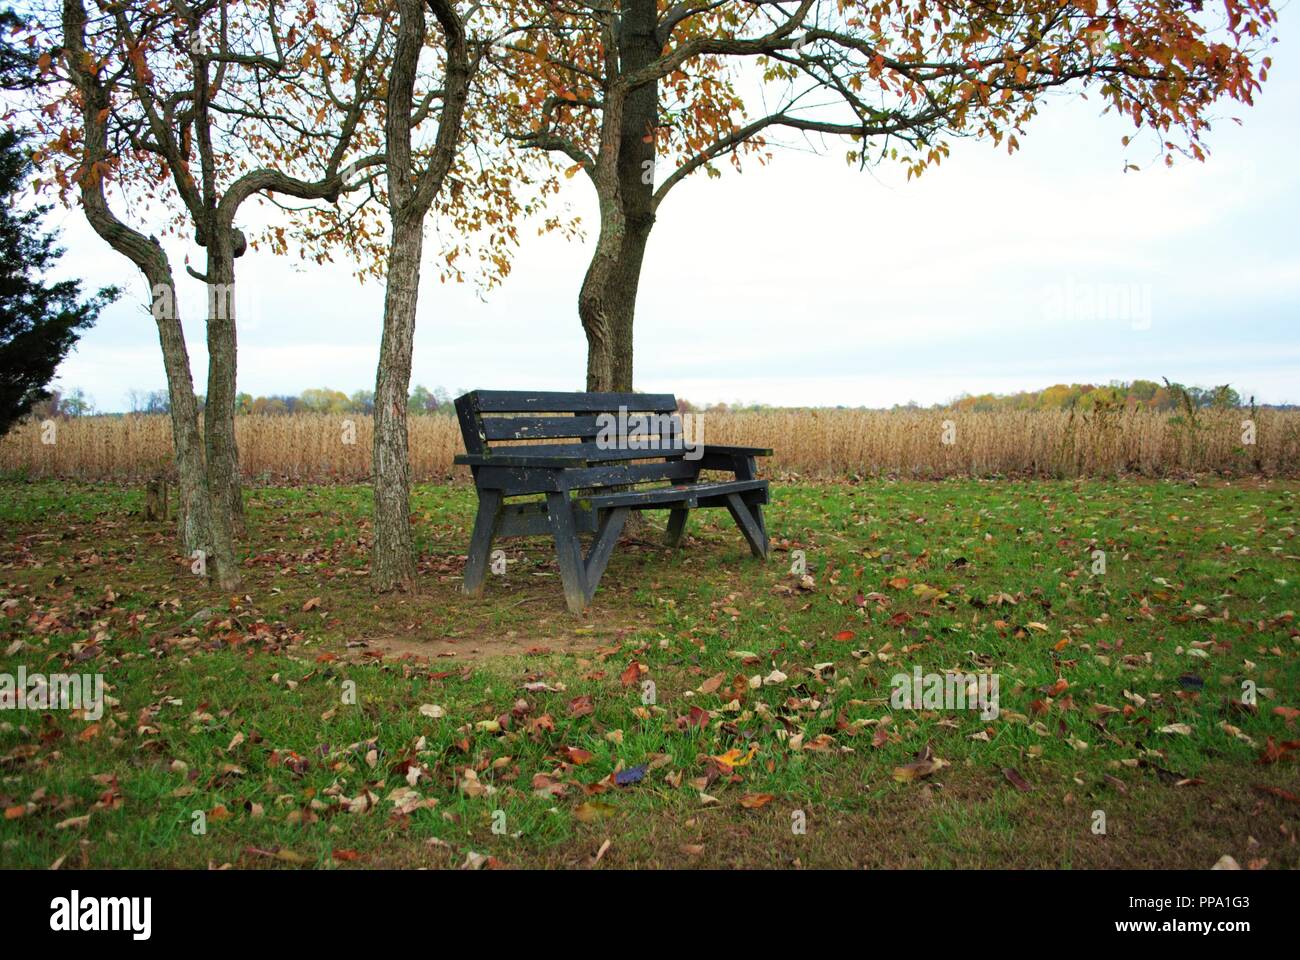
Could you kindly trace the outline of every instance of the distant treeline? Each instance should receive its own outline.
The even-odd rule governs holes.
[[[1121,408],[1174,412],[1181,410],[1233,409],[1253,405],[1253,398],[1244,398],[1229,385],[1205,387],[1138,379],[1130,382],[1114,381],[1105,385],[1081,384],[1057,384],[1041,390],[1004,394],[964,394],[948,402],[924,407],[916,403],[896,404],[892,410],[951,410],[959,412],[1114,409]],[[374,408],[374,391],[359,390],[349,394],[328,388],[310,388],[295,396],[289,394],[261,396],[239,393],[236,402],[236,412],[241,415],[286,416],[302,413],[372,415]],[[82,390],[75,389],[65,394],[55,391],[50,398],[33,409],[35,418],[88,416],[100,412]],[[453,394],[441,386],[431,389],[419,384],[410,393],[408,402],[410,415],[454,414]],[[812,409],[741,402],[702,404],[679,398],[680,412],[757,413],[787,409]],[[171,409],[166,391],[130,391],[126,396],[127,413],[166,414]],[[882,408],[840,405],[830,409],[849,410],[877,410]],[[1294,409],[1294,405],[1275,405],[1275,409]]]
[[[1182,410],[1232,409],[1252,406],[1253,397],[1243,399],[1239,392],[1227,384],[1213,387],[1189,386],[1167,380],[1163,383],[1139,379],[1130,382],[1113,381],[1105,385],[1083,384],[1057,384],[1038,391],[1025,391],[1008,394],[963,394],[947,402],[926,407],[916,403],[896,404],[891,408],[838,405],[832,409],[849,410],[951,410],[959,412],[1017,410],[1092,410],[1100,407],[1137,409],[1172,412]],[[790,408],[740,402],[697,405],[681,400],[683,410],[699,412],[760,412]],[[1295,409],[1293,404],[1272,405],[1277,409]]]
[[[330,388],[310,388],[297,395],[254,396],[247,393],[237,394],[235,412],[240,415],[285,416],[303,413],[337,414],[352,413],[368,415],[374,411],[374,393],[370,390],[359,390],[350,395]],[[49,399],[35,406],[32,411],[37,420],[53,417],[68,418],[102,414],[82,389],[78,388],[65,393],[55,390]],[[409,413],[416,415],[454,413],[453,397],[444,387],[438,387],[432,390],[418,384],[409,394]],[[170,414],[170,404],[167,392],[162,390],[148,391],[130,390],[126,397],[125,412],[136,414]],[[198,395],[200,410],[204,405],[204,395]]]

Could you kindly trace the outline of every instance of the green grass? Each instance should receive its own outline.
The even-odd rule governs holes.
[[[585,617],[567,614],[548,542],[507,540],[508,571],[475,600],[457,592],[475,493],[463,485],[419,487],[412,499],[421,588],[416,594],[372,596],[366,578],[370,491],[348,486],[249,489],[243,596],[213,595],[177,553],[171,529],[139,520],[140,492],[119,486],[0,480],[0,672],[99,671],[115,701],[97,724],[68,711],[0,712],[0,866],[459,865],[474,852],[507,866],[584,866],[609,841],[601,866],[1208,866],[1227,853],[1244,865],[1298,867],[1296,758],[1300,680],[1295,483],[940,482],[775,486],[767,520],[775,548],[767,564],[753,560],[724,510],[694,512],[683,550],[659,547],[660,513],[621,544]],[[975,711],[892,709],[890,677],[921,670],[998,674],[1001,716],[986,722]],[[908,783],[894,775],[927,748],[948,765]],[[392,801],[413,765],[420,771],[400,813]],[[640,782],[615,787],[612,773],[649,764]],[[1256,709],[1234,708],[1248,679],[1260,690]],[[734,768],[710,759],[734,748],[754,757]],[[804,551],[811,583],[790,573],[794,551]],[[788,679],[752,690],[748,679],[777,670]],[[1106,834],[1091,831],[1095,810],[1106,813]],[[1094,574],[1094,549],[1105,551],[1105,574]],[[1017,790],[1003,769],[1012,768],[1031,789]],[[740,798],[771,794],[751,810]],[[589,714],[570,706],[590,696]]]

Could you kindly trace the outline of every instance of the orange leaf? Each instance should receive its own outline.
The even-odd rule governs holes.
[[[594,754],[590,751],[580,748],[565,746],[561,751],[569,762],[578,765],[582,765],[587,763],[593,758]]]

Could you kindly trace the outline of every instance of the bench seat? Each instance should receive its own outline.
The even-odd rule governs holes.
[[[662,509],[668,507],[694,508],[714,505],[713,498],[724,497],[729,494],[757,491],[763,495],[757,502],[766,504],[767,482],[762,480],[709,482],[638,489],[579,498],[579,503],[592,509],[626,506],[635,509]]]

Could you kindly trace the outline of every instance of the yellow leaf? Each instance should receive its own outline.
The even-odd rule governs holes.
[[[721,765],[734,768],[735,767],[747,765],[757,752],[757,744],[751,744],[747,754],[738,749],[732,749],[720,755],[711,758]]]

